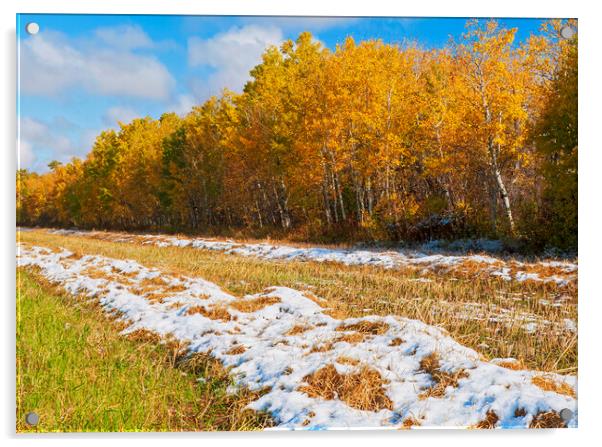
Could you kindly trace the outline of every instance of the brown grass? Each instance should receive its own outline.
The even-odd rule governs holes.
[[[366,337],[366,333],[356,332],[349,332],[351,333],[346,333],[339,336],[336,340],[338,342],[346,342],[352,344],[359,343],[364,341]]]
[[[378,372],[368,367],[362,367],[357,373],[349,374],[339,374],[333,365],[328,365],[309,375],[303,379],[307,384],[298,388],[298,390],[307,394],[311,397],[329,400],[340,399],[353,408],[368,411],[378,411],[384,409],[393,410],[392,401],[386,395],[383,388],[385,383]]]
[[[225,321],[229,321],[233,319],[233,316],[229,313],[227,309],[221,306],[214,306],[209,309],[199,305],[200,306],[191,306],[187,311],[187,315],[200,314],[210,319],[217,320]]]
[[[110,274],[99,268],[95,267],[88,267],[82,271],[82,274],[90,278],[96,279],[100,279],[111,280],[119,277],[115,275]]]
[[[171,302],[168,307],[171,309],[178,309],[182,308],[185,304],[186,303],[178,302]]]
[[[238,345],[233,347],[226,352],[227,355],[238,355],[243,353],[246,352],[246,347],[243,345]]]
[[[398,337],[394,338],[390,341],[389,346],[398,346],[404,343],[404,340]]]
[[[501,361],[495,364],[499,365],[498,366],[513,370],[522,370],[527,369],[523,362],[521,360],[518,360],[514,361]]]
[[[163,280],[161,275],[151,278],[145,278],[140,281],[139,280],[138,286],[144,288],[148,287],[152,287],[156,288],[158,286],[162,287],[166,286],[166,282]]]
[[[167,358],[170,362],[170,366],[175,367],[185,358],[187,357],[190,343],[188,342],[175,339],[171,334],[161,337],[158,333],[145,329],[140,328],[127,334],[126,337],[131,340],[140,343],[155,345],[160,344],[164,345],[167,352],[169,354]]]
[[[419,395],[419,399],[425,399],[429,397],[439,398],[444,397],[447,386],[457,387],[459,379],[468,377],[468,374],[462,369],[452,373],[441,371],[438,353],[434,352],[429,355],[424,357],[420,362],[420,369],[426,373],[430,374],[435,384]]]
[[[360,321],[360,322],[352,324],[344,325],[337,327],[336,331],[354,331],[359,332],[364,334],[375,335],[381,335],[385,333],[389,330],[389,325],[385,323],[381,322]]]
[[[307,419],[304,420],[302,424],[304,426],[306,426],[310,424],[311,422],[311,418],[315,417],[316,413],[312,411],[310,411],[307,415]]]
[[[562,419],[559,414],[553,411],[547,412],[541,412],[534,416],[532,421],[529,426],[529,428],[535,428],[539,429],[544,428],[566,428],[566,423]]]
[[[188,287],[182,284],[176,284],[172,285],[169,285],[165,287],[164,286],[164,291],[174,293],[176,293],[188,290]]]
[[[525,409],[519,407],[518,409],[517,407],[514,413],[514,417],[517,418],[523,417],[527,414]]]
[[[414,426],[421,426],[421,424],[418,420],[413,417],[410,416],[405,419],[404,420],[401,427],[403,429],[410,429]]]
[[[545,391],[550,391],[569,396],[575,398],[576,396],[574,389],[571,386],[564,382],[560,383],[545,375],[533,377],[531,381],[536,386]]]
[[[330,351],[333,347],[333,343],[329,342],[327,343],[323,343],[314,345],[310,351],[309,353],[324,352]]]
[[[111,272],[114,274],[127,277],[128,278],[132,278],[136,276],[137,276],[138,272],[125,272],[118,268],[114,266],[111,266]]]
[[[495,412],[491,410],[489,410],[486,414],[486,418],[478,423],[476,424],[474,428],[479,429],[493,429],[495,428],[495,424],[498,422],[499,418]]]
[[[144,294],[144,298],[148,301],[155,303],[163,303],[164,301],[169,295],[165,293],[158,291],[154,292],[146,292],[146,294]]]
[[[255,312],[268,306],[281,302],[280,298],[271,296],[265,296],[250,300],[238,300],[231,303],[230,306],[239,311],[247,313]]]
[[[298,335],[314,328],[310,326],[294,325],[289,331],[285,333],[285,335],[290,336]]]
[[[343,364],[355,366],[359,364],[361,362],[358,360],[350,357],[344,356],[339,356],[336,360],[338,363]]]
[[[350,316],[349,315],[344,308],[342,308],[338,304],[334,307],[328,307],[323,310],[323,313],[335,319],[337,319],[341,320],[346,318]]]
[[[323,298],[319,297],[314,293],[310,291],[304,291],[303,294],[304,296],[317,304],[321,306],[324,306],[327,302],[327,300]]]
[[[157,344],[161,341],[161,337],[155,332],[150,331],[146,329],[138,329],[131,332],[126,335],[126,337],[133,341],[150,343]]]

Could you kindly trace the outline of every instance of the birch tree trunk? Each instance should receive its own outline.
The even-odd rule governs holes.
[[[515,230],[515,226],[510,202],[509,195],[505,186],[498,163],[499,145],[496,149],[492,137],[489,137],[488,145],[491,161],[491,166],[493,175],[496,182],[496,185],[501,197],[504,208],[509,225],[511,234],[514,234]]]
[[[515,234],[515,228],[509,196],[502,177],[498,161],[498,157],[500,149],[499,144],[496,149],[493,136],[490,132],[487,138],[487,148],[489,155],[492,172],[498,191],[501,196],[505,212],[509,225],[511,234]],[[491,124],[492,118],[491,110],[485,94],[485,90],[483,81],[481,77],[480,87],[482,103],[484,112],[485,123],[488,127]]]

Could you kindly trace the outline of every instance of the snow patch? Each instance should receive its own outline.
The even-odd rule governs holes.
[[[487,255],[466,255],[428,254],[421,251],[407,249],[401,250],[355,249],[343,249],[316,247],[295,247],[282,244],[254,243],[243,243],[230,240],[225,241],[202,238],[186,238],[155,234],[139,235],[105,232],[93,232],[61,229],[49,231],[55,234],[94,237],[120,242],[139,242],[145,245],[153,245],[161,247],[188,247],[268,260],[329,262],[352,266],[370,265],[388,269],[403,268],[415,268],[418,274],[425,275],[436,274],[465,275],[470,272],[470,266],[477,265],[476,274],[487,274],[508,281],[531,281],[556,284],[561,287],[576,283],[578,267],[576,263],[553,261],[543,261],[535,263],[526,263],[514,259],[508,260]],[[495,241],[480,240],[478,246],[493,251],[496,247]],[[467,251],[473,246],[466,241],[458,241],[453,247]],[[439,248],[440,242],[423,245],[426,251]],[[546,276],[542,276],[536,271],[542,267],[553,271]]]
[[[19,267],[36,266],[44,277],[73,294],[83,294],[99,302],[107,312],[116,311],[130,324],[124,333],[144,329],[188,343],[190,352],[209,353],[229,367],[238,387],[269,391],[250,404],[251,408],[270,412],[280,429],[399,428],[409,418],[415,419],[422,427],[471,427],[486,419],[491,410],[498,416],[497,428],[527,427],[538,413],[569,408],[574,415],[567,425],[577,426],[577,403],[574,397],[540,389],[531,381],[540,372],[508,369],[482,360],[477,352],[456,342],[441,329],[415,320],[394,316],[372,316],[340,320],[327,315],[321,306],[298,290],[282,287],[272,287],[261,293],[238,298],[223,291],[216,285],[199,278],[169,276],[156,269],[149,269],[133,261],[94,256],[73,257],[69,251],[56,252],[44,248],[20,245],[18,263]],[[382,377],[384,392],[392,404],[391,408],[378,411],[358,410],[339,398],[330,399],[314,398],[299,390],[305,385],[305,378],[327,365],[334,365],[340,374],[352,373],[365,365]],[[421,367],[421,361],[436,353],[440,370],[445,373],[466,372],[457,381],[457,386],[447,386],[442,397],[424,397],[424,391],[435,385],[435,378]],[[252,312],[241,312],[232,305],[242,300],[262,300],[268,304]],[[577,385],[575,376],[551,374],[546,376],[575,390]],[[144,292],[139,286],[149,278],[159,282],[155,290]],[[362,327],[379,329],[365,332],[356,342],[342,336],[352,335]],[[210,318],[211,310],[224,309],[231,318]],[[358,360],[358,366],[336,362],[341,356]],[[90,277],[86,272],[93,268],[106,273],[106,277]],[[295,335],[288,335],[289,331],[300,324],[309,329]],[[232,347],[245,346],[244,352],[232,354]],[[152,293],[161,293],[161,299],[150,298]],[[202,308],[205,312],[188,312],[194,308]],[[315,346],[328,346],[323,350],[315,350]]]

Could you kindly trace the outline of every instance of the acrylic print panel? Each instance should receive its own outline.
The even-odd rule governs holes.
[[[18,432],[264,430],[269,429],[560,428],[577,426],[577,20],[499,19],[53,15],[18,15],[18,108],[20,164],[17,179],[18,270],[17,311],[17,428]]]

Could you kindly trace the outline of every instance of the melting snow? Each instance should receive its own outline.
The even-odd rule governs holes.
[[[428,254],[414,250],[398,250],[392,251],[357,249],[340,249],[316,247],[295,247],[282,244],[254,243],[240,243],[230,240],[224,241],[201,238],[186,238],[161,235],[132,235],[120,233],[61,230],[50,230],[51,233],[76,236],[87,236],[110,240],[114,242],[129,242],[138,241],[145,245],[185,247],[214,251],[269,260],[332,262],[348,265],[371,265],[389,269],[407,267],[420,269],[418,273],[425,274],[441,272],[446,273],[465,273],[467,264],[478,264],[478,274],[486,273],[509,281],[513,280],[521,282],[527,280],[548,283],[555,283],[561,287],[576,282],[578,266],[574,262],[544,261],[530,264],[514,260],[507,260],[486,255],[458,255]],[[547,276],[541,276],[536,272],[526,270],[544,267],[555,271]],[[433,248],[425,244],[426,249]]]
[[[189,343],[190,352],[209,353],[230,368],[238,386],[258,390],[269,388],[268,392],[250,404],[251,408],[270,412],[279,428],[299,429],[370,428],[398,428],[411,417],[423,426],[468,427],[483,421],[491,410],[499,417],[496,428],[528,427],[537,413],[569,408],[574,415],[567,425],[577,426],[577,404],[575,398],[551,391],[544,391],[531,382],[542,372],[507,369],[481,359],[478,353],[456,342],[443,330],[415,320],[393,316],[376,316],[339,320],[327,315],[322,307],[299,291],[283,287],[273,287],[262,293],[238,298],[223,291],[216,285],[199,278],[169,276],[156,269],[149,269],[135,262],[90,255],[77,258],[67,251],[54,252],[45,248],[20,245],[18,266],[36,266],[47,279],[60,285],[72,294],[82,294],[99,301],[106,311],[118,311],[130,325],[124,332],[145,329]],[[383,389],[393,408],[376,411],[359,410],[336,398],[329,400],[310,396],[300,390],[308,376],[328,365],[333,365],[340,374],[352,373],[364,365],[377,372],[383,380]],[[442,397],[424,397],[423,392],[433,385],[433,377],[421,369],[420,362],[433,353],[439,356],[441,371],[453,373],[464,369],[468,376],[458,379],[457,387],[447,386]],[[340,338],[353,331],[340,329],[357,323],[382,325],[385,329],[354,343]],[[576,389],[576,376],[547,374],[548,378]],[[257,310],[246,312],[238,310],[260,299],[269,304]],[[165,284],[146,292],[139,286],[149,280]],[[227,310],[221,320],[209,318],[210,310]],[[342,364],[336,360],[343,356],[359,361],[359,365]],[[300,325],[307,329],[293,336],[287,333]],[[232,354],[232,348],[245,346],[244,352]],[[327,345],[330,349],[317,352],[311,348]],[[151,293],[162,291],[162,299],[153,299]],[[201,307],[205,312],[188,312]],[[92,275],[91,271],[104,273]]]

